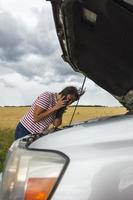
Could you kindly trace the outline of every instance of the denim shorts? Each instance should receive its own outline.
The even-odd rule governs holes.
[[[29,134],[32,134],[20,123],[22,122],[19,122],[16,128],[15,135],[15,140],[16,140],[25,136]]]

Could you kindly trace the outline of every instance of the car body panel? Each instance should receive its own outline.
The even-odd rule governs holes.
[[[132,1],[118,0],[99,0],[101,1],[93,0],[51,0],[56,28],[58,37],[62,48],[64,60],[72,66],[74,70],[82,73],[91,79],[100,86],[106,90],[110,93],[116,98],[126,107],[131,111],[133,108],[133,61],[132,57],[133,47],[133,5]]]
[[[1,189],[2,177],[2,173],[0,173],[0,187]]]
[[[126,144],[126,141],[132,141],[133,134],[132,133],[132,127],[133,115],[126,115],[119,117],[120,116],[115,117],[103,118],[91,120],[87,122],[76,125],[75,126],[58,131],[52,134],[49,134],[44,137],[42,137],[34,142],[28,147],[33,148],[45,149],[50,149],[63,151],[65,153],[69,156],[69,149],[70,151],[71,157],[72,155],[71,147],[73,148],[85,146],[87,143],[87,146],[92,146],[92,144],[112,144],[112,145],[118,142],[118,146],[120,141]],[[107,148],[110,148],[110,145],[106,145]],[[52,142],[55,141],[54,143]],[[112,148],[113,150],[113,145]]]
[[[132,200],[133,192],[133,142],[132,123],[133,117],[131,114],[130,116],[118,117],[108,119],[96,120],[57,132],[55,134],[51,134],[41,138],[31,144],[28,148],[37,149],[49,149],[59,151],[63,153],[69,157],[70,161],[66,171],[53,196],[52,200],[64,199],[65,200],[74,200],[72,199],[81,200],[113,200],[111,199],[120,200]]]

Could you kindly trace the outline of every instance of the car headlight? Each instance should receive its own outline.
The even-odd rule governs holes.
[[[45,151],[29,150],[21,148],[15,148],[14,150],[8,159],[6,163],[5,172],[4,170],[3,177],[2,185],[1,198],[3,200],[38,200],[46,200],[48,199],[55,188],[59,179],[60,179],[68,163],[68,159],[65,155],[58,152],[50,151]]]

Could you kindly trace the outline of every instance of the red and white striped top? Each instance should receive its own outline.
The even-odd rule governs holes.
[[[42,94],[37,97],[37,98],[33,103],[31,107],[28,112],[24,115],[20,121],[25,128],[31,133],[41,133],[46,130],[49,126],[51,124],[52,124],[55,118],[55,113],[50,114],[49,116],[42,120],[38,122],[34,122],[33,117],[34,110],[36,105],[37,105],[42,108],[46,110],[50,109],[50,108],[54,107],[57,102],[56,97],[56,93],[47,92],[43,92]]]

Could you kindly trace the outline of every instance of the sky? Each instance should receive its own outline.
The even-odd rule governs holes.
[[[74,71],[69,64],[65,63],[61,57],[62,53],[57,37],[52,13],[51,4],[49,1],[41,0],[25,0],[21,1],[15,0],[0,0],[0,106],[14,106],[31,105],[34,99],[41,93],[45,91],[57,92],[61,91],[64,87],[71,86],[81,87],[84,79],[83,75]],[[116,99],[89,79],[87,79],[85,84],[86,92],[81,98],[79,104],[91,105],[120,106],[120,105]]]

